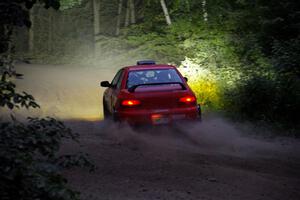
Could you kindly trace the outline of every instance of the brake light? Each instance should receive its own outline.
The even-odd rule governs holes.
[[[121,104],[124,106],[134,106],[139,105],[142,103],[138,100],[123,100]]]
[[[183,97],[179,99],[180,102],[187,103],[192,103],[196,101],[196,98],[192,96],[185,96],[187,97]]]

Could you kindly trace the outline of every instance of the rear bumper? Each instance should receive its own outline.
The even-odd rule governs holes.
[[[176,121],[183,120],[190,120],[188,121],[200,119],[199,118],[199,114],[197,105],[193,107],[183,108],[169,109],[165,109],[143,110],[133,110],[129,109],[115,112],[115,117],[120,121],[125,121],[132,125],[141,124],[150,124],[154,125],[165,124],[171,124]]]

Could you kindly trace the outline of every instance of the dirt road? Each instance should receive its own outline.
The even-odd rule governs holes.
[[[102,116],[102,94],[104,90],[100,86],[100,81],[105,80],[111,80],[116,72],[115,70],[94,67],[67,65],[37,65],[19,64],[16,68],[18,72],[24,74],[24,78],[20,80],[16,80],[18,90],[28,92],[34,96],[41,107],[41,109],[34,110],[30,110],[31,115],[38,116],[53,116],[65,120],[99,120]],[[16,113],[27,116],[28,112],[21,111]]]
[[[90,153],[98,168],[93,174],[80,169],[66,173],[73,187],[81,191],[83,199],[126,199],[130,200],[139,199],[186,199],[209,200],[226,199],[230,200],[239,199],[276,199],[280,200],[284,199],[295,200],[300,199],[300,175],[299,142],[281,138],[264,140],[241,135],[240,131],[221,119],[213,117],[199,125],[198,124],[173,128],[173,130],[166,128],[136,132],[125,126],[120,128],[105,122],[100,123],[94,122],[81,122],[71,123],[74,128],[82,134],[82,147],[81,151]],[[72,144],[68,144],[64,147],[66,152],[75,150]]]
[[[101,97],[103,90],[98,87],[100,80],[110,80],[115,71],[101,69],[83,68],[68,66],[46,66],[26,65],[17,67],[19,71],[25,73],[25,78],[17,82],[19,89],[27,90],[34,95],[43,108],[39,111],[33,112],[34,115],[53,115],[64,120],[77,132],[81,135],[81,148],[67,140],[63,146],[63,153],[80,151],[89,153],[98,168],[93,174],[83,169],[76,169],[64,172],[69,181],[70,186],[82,192],[82,199],[88,200],[99,199],[115,200],[160,199],[174,200],[179,199],[212,200],[260,200],[276,199],[281,200],[300,200],[300,141],[289,138],[275,138],[254,136],[258,130],[245,125],[231,123],[221,118],[213,116],[204,116],[203,124],[177,124],[174,128],[166,127],[156,129],[135,131],[125,125],[117,126],[108,122],[101,121]]]

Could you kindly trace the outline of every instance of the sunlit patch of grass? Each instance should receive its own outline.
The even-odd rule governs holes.
[[[188,83],[189,85],[195,93],[197,97],[197,101],[205,108],[214,109],[218,109],[221,105],[221,97],[220,93],[216,76],[208,70],[200,69],[194,70],[196,69],[180,67],[179,69],[182,74],[186,77],[188,78]]]
[[[219,89],[217,84],[215,80],[206,77],[203,79],[199,79],[201,80],[191,82],[190,85],[194,92],[195,90],[196,94],[199,103],[204,106],[204,108],[208,107],[211,109],[218,109],[221,105],[221,99]]]
[[[207,66],[202,66],[191,59],[187,58],[182,62],[182,65],[178,69],[184,76],[188,78],[188,83],[195,93],[197,97],[198,103],[200,103],[205,110],[218,110],[222,109],[224,105],[223,94],[223,89],[230,87],[230,88],[235,87],[235,84],[238,79],[240,74],[236,71],[232,72],[234,70],[218,70],[218,72],[211,70]]]

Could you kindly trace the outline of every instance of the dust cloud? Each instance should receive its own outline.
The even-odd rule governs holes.
[[[268,136],[258,128],[253,126],[229,121],[219,116],[212,115],[206,118],[201,122],[180,122],[171,126],[149,127],[133,128],[126,124],[119,124],[109,121],[101,121],[94,125],[94,134],[114,141],[119,145],[124,145],[131,149],[140,151],[158,156],[166,156],[173,159],[178,153],[182,152],[205,155],[232,156],[244,158],[276,158],[281,157],[283,158],[287,156],[296,158],[300,155],[299,148],[299,142],[288,138],[280,137],[273,138]],[[258,134],[253,134],[254,131]]]
[[[104,80],[110,81],[113,77],[117,70],[118,69],[110,69],[99,67],[68,65],[56,65],[20,64],[16,66],[18,73],[24,74],[24,78],[15,80],[17,86],[17,90],[21,92],[24,91],[33,95],[37,103],[42,107],[39,109],[34,109],[26,110],[22,109],[18,110],[14,110],[14,113],[21,118],[26,116],[41,117],[51,116],[63,120],[86,120],[90,121],[102,119],[102,95],[105,89],[100,87],[100,82]]]
[[[164,154],[167,156],[182,151],[212,155],[216,154],[221,155],[229,155],[245,157],[277,157],[279,154],[292,156],[299,155],[298,142],[285,138],[278,138],[274,139],[261,137],[270,134],[264,131],[264,134],[256,134],[262,131],[250,124],[240,124],[228,121],[219,116],[211,115],[204,115],[204,120],[200,123],[185,123],[179,122],[171,126],[161,127],[143,128],[136,130],[125,124],[115,124],[111,122],[101,121],[102,117],[102,97],[104,89],[99,86],[100,81],[112,79],[117,70],[98,67],[93,67],[66,65],[28,65],[25,64],[17,66],[18,72],[25,74],[24,79],[16,81],[18,90],[22,91],[26,91],[34,96],[42,108],[31,111],[21,110],[14,113],[19,116],[35,116],[40,117],[51,116],[65,121],[69,123],[75,131],[79,132],[84,137],[93,137],[95,136],[109,139],[120,145],[128,145],[129,148],[136,149],[140,149],[153,154]]]

